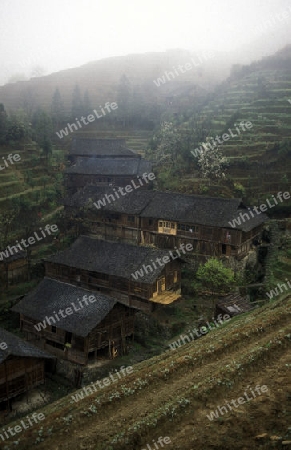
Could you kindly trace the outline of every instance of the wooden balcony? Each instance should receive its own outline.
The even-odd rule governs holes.
[[[177,300],[181,297],[181,294],[175,292],[169,291],[165,291],[150,299],[150,301],[154,303],[165,304],[170,304]]]

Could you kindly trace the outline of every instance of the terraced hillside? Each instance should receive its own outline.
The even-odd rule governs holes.
[[[170,61],[162,54],[156,54],[154,60],[160,64],[153,65],[152,60],[153,56],[138,56],[135,62],[139,74],[131,79],[132,87],[137,88],[144,97],[149,108],[137,128],[146,128],[144,121],[149,120],[158,127],[161,119],[179,121],[183,115],[188,119],[181,126],[188,132],[195,128],[208,130],[213,137],[224,135],[230,128],[235,136],[232,136],[220,146],[221,151],[230,160],[229,175],[234,181],[244,187],[249,203],[263,202],[268,194],[273,194],[283,189],[288,190],[291,177],[291,122],[291,46],[273,55],[248,66],[238,66],[233,68],[231,77],[218,86],[222,76],[218,76],[215,84],[206,82],[208,71],[200,77],[206,84],[203,88],[194,77],[189,86],[184,78],[173,80],[158,89],[153,82],[154,78],[163,74],[163,64]],[[77,75],[84,72],[82,79],[82,89],[89,88],[89,80],[94,80],[94,88],[89,89],[92,105],[97,101],[96,95],[104,95],[108,89],[116,95],[119,78],[115,72],[110,87],[108,81],[107,64],[119,66],[119,73],[132,74],[132,69],[128,73],[125,69],[131,60],[125,57],[93,63],[73,70],[76,78],[70,77],[70,86],[65,84],[67,95],[66,104],[70,103],[72,86],[80,80]],[[105,124],[95,123],[82,130],[82,135],[98,134],[99,137],[122,136],[126,138],[128,147],[144,155],[145,150],[154,131],[124,130],[122,107],[117,111],[118,127],[115,131]],[[68,82],[68,78],[62,73],[5,86],[0,89],[2,101],[12,109],[18,106],[9,104],[9,100],[18,98],[15,92],[21,92],[29,87],[43,94],[40,106],[44,107],[51,98],[56,85],[55,79],[62,77],[62,83]],[[177,180],[185,192],[206,193],[213,195],[210,185],[207,192],[199,192],[201,182],[188,160],[187,164],[188,174],[183,174],[183,180]],[[0,179],[4,174],[2,192],[13,195],[18,179],[2,172]],[[31,196],[38,197],[42,180],[38,180],[33,187],[24,185],[17,185]],[[237,133],[236,128],[242,120],[252,122],[252,128]],[[134,116],[139,115],[143,104],[137,97],[132,104]],[[144,86],[139,79],[145,68],[152,76]],[[101,89],[96,83],[95,75],[104,83],[106,79],[106,89]],[[216,57],[215,62],[217,70],[223,65],[223,60]],[[223,195],[241,196],[239,192],[222,192]],[[72,135],[60,143],[69,145]],[[178,89],[176,85],[183,81],[183,86]],[[158,104],[159,113],[153,114]],[[0,194],[0,204],[5,195]],[[213,186],[213,191],[217,193],[217,187]],[[287,140],[287,147],[282,143]],[[143,64],[136,63],[142,59]],[[71,71],[65,71],[68,76]],[[103,100],[108,100],[106,94]]]
[[[288,186],[288,182],[291,178],[291,157],[285,151],[280,152],[278,144],[285,140],[291,140],[291,47],[289,46],[280,52],[259,62],[240,68],[224,83],[220,86],[207,104],[196,117],[197,122],[208,123],[213,136],[221,136],[231,128],[233,135],[219,147],[221,151],[230,161],[229,173],[234,180],[243,185],[251,197],[264,199],[268,193],[274,193]],[[240,134],[235,129],[242,120],[252,122],[252,128],[243,130],[239,128]]]
[[[48,165],[45,157],[39,148],[36,143],[22,143],[21,145],[9,146],[0,146],[0,161],[3,156],[6,160],[8,154],[20,154],[20,161],[12,165],[11,164],[0,172],[0,204],[3,209],[6,206],[11,207],[11,199],[27,199],[33,204],[38,205],[41,209],[41,205],[47,201],[49,197],[48,192],[52,191],[50,197],[54,200],[54,195],[53,191],[57,184],[61,179],[61,174],[60,165],[64,159],[64,151],[55,147],[51,158]]]
[[[65,167],[66,157],[66,151],[69,147],[71,141],[71,137],[62,143],[62,149],[55,145],[48,164],[40,148],[34,143],[25,143],[11,147],[5,146],[0,146],[0,161],[9,154],[20,154],[21,160],[17,163],[9,166],[0,172],[0,204],[3,208],[6,206],[11,207],[11,199],[27,199],[33,204],[39,205],[40,210],[43,204],[51,199],[55,200],[54,191],[56,187],[62,188],[62,171]],[[131,132],[127,131],[111,132],[113,131],[101,132],[92,131],[73,134],[75,135],[102,137],[121,137],[126,139],[126,145],[131,149],[144,156],[148,142],[152,135],[151,131],[135,130]]]
[[[238,316],[200,339],[186,344],[175,350],[169,350],[159,356],[135,365],[132,373],[106,387],[98,388],[92,394],[77,402],[70,396],[38,410],[45,415],[45,420],[26,431],[17,436],[19,450],[30,449],[37,443],[38,449],[63,450],[67,449],[122,450],[147,448],[161,437],[168,436],[172,442],[163,448],[179,450],[218,450],[291,448],[291,297],[289,296],[242,316]],[[226,404],[243,396],[249,400],[227,409]],[[12,438],[4,443],[12,450]],[[261,394],[255,393],[256,386],[262,387]],[[216,408],[226,406],[221,414]],[[216,413],[217,418],[211,417],[211,411]]]

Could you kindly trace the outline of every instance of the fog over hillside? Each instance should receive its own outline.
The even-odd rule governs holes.
[[[90,0],[0,0],[0,426],[0,448],[63,450],[241,450],[290,448],[291,340],[291,0]]]
[[[80,66],[88,62],[100,60],[104,58],[152,52],[163,52],[169,49],[184,49],[191,52],[211,51],[220,54],[220,64],[227,60],[229,64],[239,62],[247,63],[278,50],[290,42],[291,8],[287,0],[269,0],[263,2],[248,0],[243,3],[229,0],[216,3],[211,0],[193,3],[183,0],[179,3],[162,1],[157,5],[153,0],[149,0],[146,4],[137,3],[132,0],[127,0],[121,4],[115,0],[96,2],[92,0],[84,0],[81,7],[78,1],[61,0],[52,0],[48,3],[30,0],[24,3],[17,0],[2,0],[0,8],[1,25],[0,38],[0,51],[1,63],[0,84],[44,75],[62,70]]]

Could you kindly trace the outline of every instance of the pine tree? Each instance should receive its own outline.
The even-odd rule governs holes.
[[[80,87],[76,84],[72,94],[72,119],[75,120],[80,118],[83,114],[84,108],[84,104],[81,96],[81,92]]]
[[[59,128],[61,124],[65,119],[65,111],[64,106],[59,89],[57,87],[52,97],[51,110],[51,115],[54,127],[56,128],[58,127]]]
[[[87,116],[90,112],[92,109],[92,107],[88,91],[87,89],[84,94],[83,105],[83,115]]]
[[[123,74],[120,79],[117,91],[117,99],[119,111],[121,111],[122,116],[123,120],[123,127],[125,127],[129,124],[131,113],[132,88],[129,80],[125,74]]]

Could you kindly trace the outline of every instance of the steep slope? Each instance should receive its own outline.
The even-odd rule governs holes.
[[[224,133],[229,133],[229,139],[224,141],[219,147],[223,155],[229,158],[230,164],[228,171],[231,177],[237,182],[242,184],[251,198],[264,200],[267,193],[274,193],[289,187],[288,182],[291,178],[291,152],[280,148],[283,140],[291,140],[291,71],[291,45],[273,55],[247,66],[234,66],[232,76],[220,86],[212,96],[207,104],[195,117],[195,123],[207,124],[213,138],[217,135],[221,138]],[[239,127],[240,121],[250,122],[253,126],[249,129]],[[187,126],[192,126],[190,120]],[[234,136],[228,131],[230,128]]]
[[[184,345],[177,350],[170,350],[161,355],[134,366],[134,371],[119,381],[92,394],[76,403],[70,396],[40,410],[45,416],[44,421],[19,435],[18,450],[30,449],[34,443],[38,443],[38,448],[55,450],[68,449],[120,450],[145,448],[161,436],[169,436],[171,443],[164,448],[172,449],[219,450],[289,448],[286,442],[291,441],[290,419],[291,415],[291,353],[291,297],[267,305],[246,315],[237,317],[199,340]],[[249,401],[227,412],[217,414],[217,418],[209,419],[211,412],[243,396],[246,391]],[[263,385],[267,386],[267,392],[251,396],[251,390]]]

